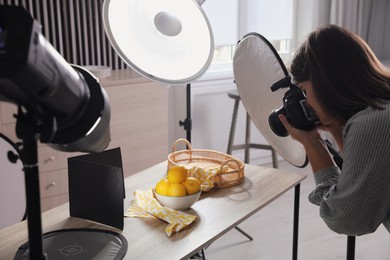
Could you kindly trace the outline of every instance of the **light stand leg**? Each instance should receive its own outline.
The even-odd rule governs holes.
[[[347,236],[347,255],[346,259],[349,260],[354,260],[355,258],[355,251],[356,237],[354,236]]]
[[[29,258],[34,260],[39,259],[46,259],[43,249],[42,227],[41,218],[40,193],[37,149],[37,141],[35,137],[34,127],[31,119],[27,116],[18,114],[17,131],[18,137],[23,140],[23,146],[21,150],[21,159],[23,163],[23,168],[25,175],[26,201],[27,201],[27,214],[29,253]]]
[[[234,228],[240,232],[240,233],[246,237],[251,241],[253,240],[253,237],[252,237],[240,228],[237,226]]]
[[[250,117],[248,113],[246,113],[246,123],[245,146],[245,152],[244,161],[245,163],[249,163],[250,157],[250,133],[251,121]]]

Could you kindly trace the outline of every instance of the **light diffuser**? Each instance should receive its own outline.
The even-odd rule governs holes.
[[[103,19],[106,33],[113,47],[123,60],[138,73],[154,81],[170,84],[185,84],[191,82],[203,74],[211,64],[214,48],[213,37],[209,21],[197,2],[193,0],[105,0],[103,7]]]
[[[285,160],[298,167],[303,167],[307,165],[307,158],[303,145],[289,137],[278,137],[271,129],[268,122],[269,114],[275,109],[280,108],[283,104],[283,96],[287,89],[281,89],[273,93],[270,88],[274,83],[287,76],[287,70],[273,46],[262,36],[254,32],[243,37],[237,47],[233,60],[233,68],[236,85],[243,104],[250,116],[252,121],[269,143]]]

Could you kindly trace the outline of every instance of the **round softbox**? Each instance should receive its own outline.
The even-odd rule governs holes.
[[[244,36],[242,40],[238,43],[233,60],[233,68],[236,85],[243,104],[250,116],[254,124],[269,143],[283,158],[295,166],[300,167],[305,167],[308,162],[306,154],[303,145],[289,137],[278,137],[271,129],[268,122],[269,114],[275,109],[280,108],[283,104],[283,96],[287,89],[281,89],[273,93],[270,88],[274,83],[286,77],[288,73],[281,59],[276,51],[266,38],[256,33],[251,33]]]
[[[112,45],[120,57],[133,69],[140,74],[154,81],[169,84],[185,84],[191,82],[203,74],[208,68],[212,60],[214,48],[213,34],[208,19],[199,4],[193,0],[105,0],[103,7],[103,20],[106,33]]]

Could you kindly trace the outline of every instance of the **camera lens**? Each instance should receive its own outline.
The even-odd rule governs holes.
[[[270,127],[275,134],[279,136],[284,137],[288,136],[288,133],[286,129],[282,123],[279,119],[278,115],[282,114],[286,116],[284,107],[281,107],[281,108],[274,110],[270,113],[269,118],[268,117]]]

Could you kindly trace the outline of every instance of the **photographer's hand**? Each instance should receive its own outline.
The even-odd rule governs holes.
[[[311,142],[310,139],[317,141],[317,140],[321,139],[321,137],[317,129],[316,129],[309,131],[296,128],[291,125],[285,116],[286,115],[280,114],[279,119],[282,123],[292,138],[305,145],[306,142]]]
[[[312,169],[314,173],[322,169],[336,165],[328,151],[326,145],[322,139],[318,130],[316,129],[309,131],[307,131],[295,128],[289,123],[286,117],[282,114],[280,114],[279,117],[280,120],[288,132],[291,136],[291,137],[299,142],[303,145],[305,149],[311,165]]]

